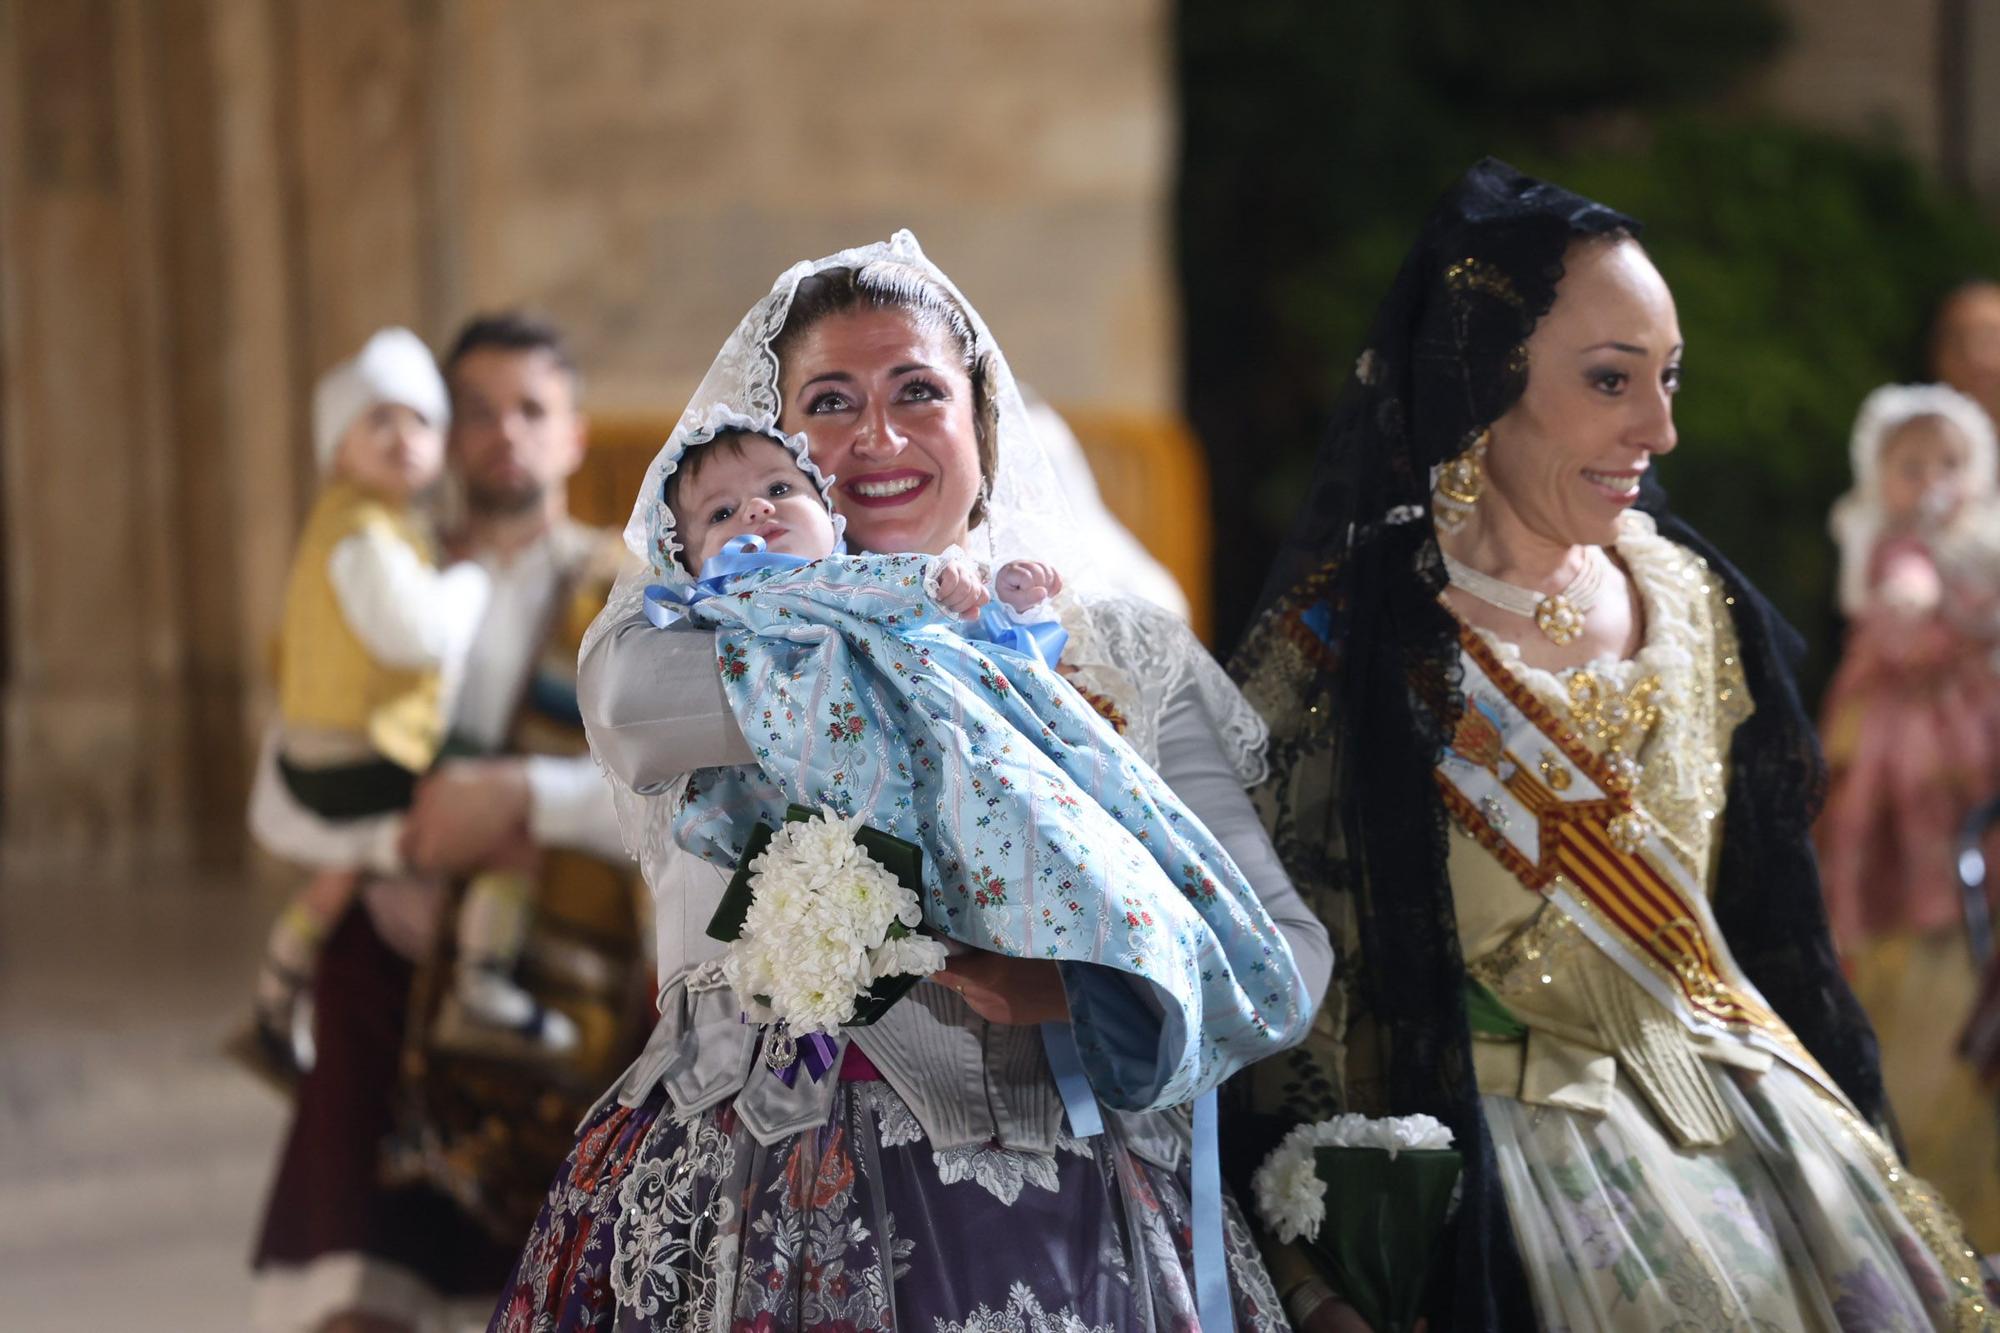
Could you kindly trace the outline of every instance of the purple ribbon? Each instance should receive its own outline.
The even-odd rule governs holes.
[[[788,1065],[772,1071],[788,1088],[794,1086],[799,1068],[802,1064],[813,1082],[820,1082],[832,1066],[839,1050],[835,1041],[825,1033],[815,1032],[794,1039],[798,1042],[798,1058]]]

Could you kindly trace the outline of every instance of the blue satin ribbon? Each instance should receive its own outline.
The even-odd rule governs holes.
[[[1191,1198],[1197,1311],[1203,1333],[1233,1333],[1234,1326],[1226,1259],[1219,1155],[1217,1094],[1212,1089],[1193,1102],[1192,1133]]]
[[[1323,600],[1314,603],[1303,611],[1299,617],[1300,621],[1324,643],[1331,645],[1334,641],[1336,627],[1335,618],[1329,604]]]
[[[1034,658],[1046,667],[1055,668],[1067,641],[1067,633],[1056,619],[1027,621],[1006,604],[996,599],[983,606],[977,618],[977,631],[966,636],[980,638]]]
[[[743,574],[766,568],[793,569],[813,563],[813,559],[769,550],[764,539],[753,534],[745,534],[728,540],[721,551],[704,563],[697,578],[684,588],[660,584],[648,585],[644,591],[643,609],[648,621],[657,628],[665,629],[685,616],[688,610],[702,600],[723,593],[729,581]],[[837,544],[831,554],[845,554],[843,542]]]
[[[1088,1138],[1103,1133],[1104,1126],[1100,1108],[1086,1075],[1072,1025],[1068,1023],[1044,1022],[1040,1027],[1046,1057],[1069,1121],[1071,1133],[1078,1138]]]

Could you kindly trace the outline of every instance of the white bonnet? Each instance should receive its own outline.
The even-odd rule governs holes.
[[[1834,505],[1829,525],[1841,553],[1838,596],[1844,614],[1857,615],[1868,605],[1868,571],[1874,547],[1884,528],[1880,484],[1880,459],[1885,446],[1900,426],[1922,417],[1940,417],[1956,427],[1968,444],[1967,483],[1975,502],[1991,496],[1996,484],[1996,438],[1991,419],[1973,399],[1944,384],[1887,384],[1867,395],[1857,414],[1850,441],[1853,485]]]
[[[830,516],[836,543],[843,539],[847,520],[834,509],[830,494],[834,478],[822,472],[810,457],[805,433],[786,436],[767,415],[751,416],[726,403],[710,404],[699,416],[684,416],[649,469],[647,484],[655,493],[652,504],[644,504],[651,527],[650,556],[655,574],[670,587],[690,582],[692,577],[678,562],[683,549],[675,517],[666,499],[669,482],[690,450],[715,441],[718,436],[733,433],[765,438],[785,448],[812,484]]]
[[[356,419],[379,402],[408,406],[441,430],[449,423],[449,400],[445,384],[427,345],[408,329],[394,326],[378,330],[355,356],[323,374],[314,391],[313,422],[315,454],[321,473],[330,471],[339,442]]]
[[[1855,493],[1872,496],[1878,487],[1880,456],[1889,438],[1901,426],[1919,417],[1941,417],[1956,427],[1968,442],[1968,480],[1975,495],[1994,487],[1996,446],[1994,427],[1984,410],[1968,396],[1945,384],[1887,384],[1872,391],[1860,405],[1850,444]]]

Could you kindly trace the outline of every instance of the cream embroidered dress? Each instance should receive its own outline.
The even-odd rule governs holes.
[[[1517,1239],[1544,1323],[1554,1330],[1897,1330],[1988,1326],[1976,1269],[1951,1217],[1853,1112],[1794,1068],[1732,1039],[1695,1037],[1556,908],[1526,887],[1463,829],[1452,839],[1450,874],[1466,971],[1518,1022],[1475,1024],[1475,1068]],[[1639,804],[1680,860],[1711,884],[1723,821],[1728,744],[1750,709],[1723,590],[1699,559],[1658,535],[1650,517],[1627,514],[1615,548],[1644,601],[1646,640],[1637,655],[1553,674],[1524,665],[1517,647],[1485,635],[1506,668],[1612,763],[1630,772]]]

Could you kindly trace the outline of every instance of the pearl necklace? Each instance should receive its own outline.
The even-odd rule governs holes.
[[[1546,595],[1491,577],[1454,558],[1449,552],[1442,552],[1450,584],[1482,602],[1533,621],[1548,640],[1563,647],[1581,635],[1587,614],[1596,603],[1602,590],[1606,560],[1600,547],[1590,546],[1579,572],[1561,592]]]

